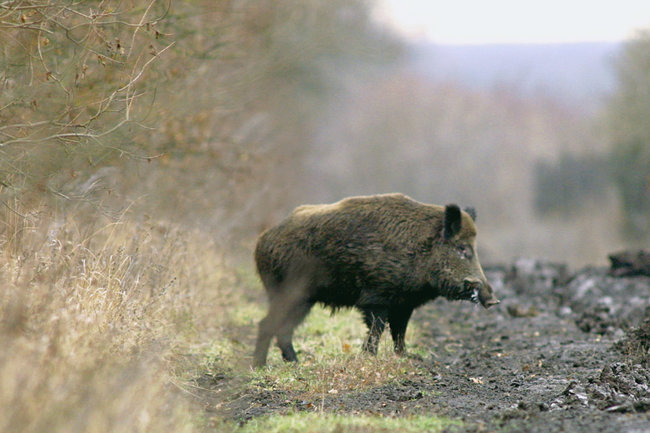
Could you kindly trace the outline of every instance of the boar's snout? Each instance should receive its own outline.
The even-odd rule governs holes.
[[[471,295],[472,301],[476,302],[481,304],[486,309],[492,306],[500,303],[500,301],[494,296],[492,288],[487,281],[483,281],[472,279],[467,279],[463,281],[466,287],[466,288],[470,289],[472,293]]]
[[[489,283],[486,283],[481,286],[478,293],[479,301],[483,307],[488,308],[492,306],[500,303],[500,301],[494,296],[493,291]]]

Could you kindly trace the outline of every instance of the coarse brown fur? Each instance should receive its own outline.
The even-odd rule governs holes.
[[[353,306],[363,313],[369,334],[363,349],[376,354],[378,340],[387,322],[390,326],[396,352],[404,352],[404,334],[413,309],[439,296],[452,300],[465,299],[480,302],[486,307],[498,303],[482,271],[476,252],[476,229],[473,219],[474,211],[463,212],[455,205],[442,206],[422,204],[400,193],[348,198],[333,204],[299,206],[284,221],[260,235],[255,252],[257,268],[270,299],[269,313],[260,324],[254,359],[254,365],[264,365],[270,341],[275,336],[285,360],[297,360],[291,341],[294,328],[301,322],[315,303],[321,303],[334,309]]]

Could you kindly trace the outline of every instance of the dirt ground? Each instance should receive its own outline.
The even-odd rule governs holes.
[[[290,406],[297,409],[317,406],[326,411],[341,413],[372,413],[399,417],[420,414],[435,414],[463,420],[462,425],[449,427],[449,431],[468,432],[503,431],[550,432],[650,432],[650,307],[650,276],[613,277],[605,269],[587,268],[570,275],[564,266],[529,260],[519,260],[512,265],[486,269],[487,275],[502,303],[488,311],[468,303],[454,303],[438,300],[417,310],[413,318],[424,332],[417,343],[428,348],[429,355],[417,357],[415,361],[425,373],[400,382],[375,388],[329,395],[316,402],[305,401],[287,392],[264,391],[229,403],[231,416],[243,422],[257,416],[283,410]],[[227,384],[229,377],[216,375],[210,379],[217,387]]]

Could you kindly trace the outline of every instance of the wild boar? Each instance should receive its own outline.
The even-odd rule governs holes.
[[[395,353],[402,354],[405,349],[405,332],[413,310],[426,302],[441,296],[451,300],[470,300],[487,308],[498,303],[480,265],[476,248],[475,212],[471,208],[463,212],[455,203],[444,206],[423,204],[401,194],[350,197],[332,204],[299,206],[284,220],[261,235],[255,248],[255,260],[259,274],[269,297],[268,315],[260,321],[253,362],[255,366],[265,365],[271,339],[275,336],[284,361],[298,361],[291,339],[295,328],[317,302],[336,310],[342,307],[354,307],[361,311],[369,332],[362,349],[376,355],[379,340],[387,323],[390,327]]]

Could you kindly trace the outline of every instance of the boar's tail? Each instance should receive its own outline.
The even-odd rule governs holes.
[[[319,281],[323,281],[325,274],[325,268],[321,261],[311,256],[300,255],[291,257],[286,260],[275,260],[267,255],[256,255],[256,259],[259,275],[270,297],[272,297],[280,295],[306,299],[310,298]]]

